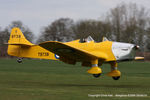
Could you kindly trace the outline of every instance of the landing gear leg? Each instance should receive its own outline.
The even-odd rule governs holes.
[[[98,77],[101,75],[102,71],[100,67],[98,67],[98,59],[93,60],[91,61],[92,65],[92,66],[87,72],[91,74],[95,77],[97,78]]]
[[[110,71],[107,75],[111,77],[115,80],[119,80],[120,76],[121,76],[121,72],[117,69],[118,66],[116,62],[112,62],[110,63],[111,65],[111,73]]]
[[[22,59],[24,58],[18,58],[17,61],[18,63],[22,63]]]

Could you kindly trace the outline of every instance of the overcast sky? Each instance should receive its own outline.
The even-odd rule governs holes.
[[[76,21],[76,20],[85,19],[98,19],[112,8],[122,2],[128,3],[133,2],[131,3],[136,3],[140,6],[144,6],[145,8],[150,9],[150,0],[0,0],[0,27],[4,28],[9,25],[12,21],[19,20],[23,22],[23,24],[24,24],[30,28],[33,33],[38,34],[40,33],[41,28],[48,25],[55,20],[62,17],[67,17],[71,18]]]

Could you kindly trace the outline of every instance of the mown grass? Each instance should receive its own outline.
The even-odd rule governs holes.
[[[102,66],[103,72],[102,76],[99,78],[95,78],[87,73],[88,68],[80,66],[80,64],[75,65],[69,65],[58,61],[42,60],[35,60],[25,59],[22,64],[17,63],[15,59],[0,59],[0,100],[92,100],[96,99],[99,100],[126,100],[130,99],[135,100],[146,100],[150,99],[150,63],[148,62],[127,62],[121,63],[119,64],[119,68],[122,73],[122,76],[120,80],[116,81],[115,81],[110,77],[108,77],[105,75],[110,69],[109,65],[105,64]],[[115,97],[116,94],[125,94],[123,95],[132,94],[147,94],[147,96],[143,97]],[[100,97],[100,96],[104,95],[112,94],[114,96],[113,97]],[[92,97],[89,95],[96,95],[94,94],[99,94],[99,97]]]

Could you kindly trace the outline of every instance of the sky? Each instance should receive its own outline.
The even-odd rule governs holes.
[[[122,2],[127,3],[135,3],[140,6],[144,6],[145,8],[150,9],[150,0],[0,0],[0,26],[1,28],[5,28],[7,26],[13,21],[19,20],[23,22],[23,24],[30,28],[32,32],[36,35],[38,35],[43,28],[44,27],[50,24],[57,19],[62,18],[70,18],[74,20],[75,21],[85,19],[99,19],[110,10],[110,9],[115,7]]]

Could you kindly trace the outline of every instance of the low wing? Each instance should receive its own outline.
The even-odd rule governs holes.
[[[61,57],[65,57],[71,59],[73,59],[77,61],[85,60],[89,60],[97,58],[103,60],[107,59],[106,58],[105,54],[99,53],[98,55],[96,52],[92,52],[92,53],[82,49],[69,45],[68,44],[55,41],[50,41],[46,42],[39,44],[40,46],[60,56]]]

